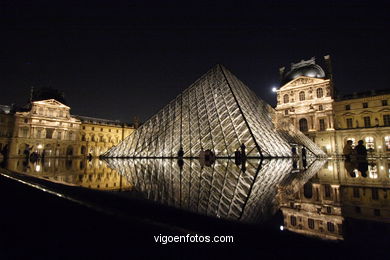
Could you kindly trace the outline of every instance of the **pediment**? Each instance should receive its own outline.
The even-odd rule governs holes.
[[[379,112],[390,112],[390,109],[388,108],[384,108],[378,111]]]
[[[300,76],[296,78],[282,86],[281,89],[286,89],[298,86],[313,84],[322,83],[327,80],[317,78],[313,78],[304,76]]]
[[[48,99],[46,100],[36,101],[33,103],[37,104],[44,105],[56,106],[69,108],[69,107],[58,101],[54,99]]]
[[[354,113],[348,112],[341,115],[345,116],[353,116],[357,115]]]

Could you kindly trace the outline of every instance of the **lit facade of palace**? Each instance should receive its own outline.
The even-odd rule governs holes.
[[[314,58],[291,65],[290,71],[280,68],[282,86],[277,91],[277,104],[276,109],[279,119],[289,120],[295,127],[303,132],[308,136],[321,148],[330,155],[337,155],[341,154],[346,141],[351,138],[356,144],[358,140],[364,140],[367,148],[371,148],[372,156],[390,156],[390,91],[364,93],[335,98],[332,78],[330,56],[324,56],[324,69],[316,63]]]
[[[344,239],[345,233],[352,233],[357,232],[364,223],[359,221],[355,231],[351,226],[345,227],[347,219],[350,224],[356,221],[364,220],[367,226],[370,222],[379,223],[390,223],[390,202],[388,198],[390,195],[390,165],[387,159],[383,159],[369,163],[365,175],[358,169],[360,165],[350,165],[352,162],[345,162],[340,160],[328,161],[320,172],[313,176],[300,190],[293,194],[286,195],[280,197],[280,207],[284,217],[284,228],[294,232],[322,238],[339,240]]]
[[[35,152],[46,157],[88,156],[90,154],[95,157],[100,155],[132,133],[134,128],[116,121],[77,116],[70,115],[70,108],[54,99],[49,99],[31,102],[29,108],[15,112],[2,110],[0,114],[0,134],[1,148],[8,144],[9,152],[9,157],[19,157],[24,156],[24,152],[28,146],[31,152]]]

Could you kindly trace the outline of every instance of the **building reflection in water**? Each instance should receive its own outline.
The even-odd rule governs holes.
[[[52,158],[43,162],[27,163],[22,160],[9,160],[7,168],[13,171],[59,183],[103,190],[131,190],[140,196],[158,203],[213,217],[255,224],[274,219],[277,212],[283,213],[283,228],[300,234],[326,239],[340,240],[367,234],[370,230],[379,225],[381,230],[390,230],[390,161],[386,159],[364,162],[346,162],[342,160],[315,160],[305,164],[301,161],[294,162],[290,159],[258,160],[247,160],[245,165],[237,165],[231,160],[217,160],[209,166],[203,164],[198,160],[187,160],[181,161],[166,159],[108,159],[104,161],[95,160],[89,161],[78,159],[69,160]]]
[[[327,239],[342,240],[345,236],[367,232],[372,227],[380,225],[382,229],[389,229],[390,217],[390,167],[389,160],[385,159],[373,161],[361,161],[353,162],[338,160],[328,161],[323,168],[302,186],[293,194],[288,194],[281,192],[279,198],[279,204],[284,216],[284,228],[294,232]]]
[[[278,186],[290,186],[299,179],[306,180],[320,169],[324,161],[316,161],[310,164],[307,170],[294,169],[292,159],[267,160],[262,162],[258,160],[247,160],[245,167],[235,164],[230,160],[218,160],[210,166],[202,166],[198,160],[185,160],[178,164],[177,160],[161,159],[135,159],[131,160],[115,159],[107,159],[108,164],[128,179],[134,189],[144,194],[146,198],[163,204],[214,217],[253,223],[257,223],[272,217],[278,209],[277,198]]]
[[[103,190],[127,190],[131,189],[131,186],[125,177],[119,174],[114,170],[107,166],[107,164],[100,160],[94,159],[90,161],[83,159],[74,159],[48,158],[43,161],[39,160],[35,162],[28,162],[22,159],[10,159],[7,163],[7,168],[12,171],[25,174],[58,183],[75,186],[79,186],[87,188]]]

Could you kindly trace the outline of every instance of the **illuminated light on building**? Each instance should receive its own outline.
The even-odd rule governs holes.
[[[41,165],[37,164],[35,167],[36,172],[39,172],[41,169]]]
[[[282,224],[280,227],[280,231],[283,231],[284,230],[284,226]]]
[[[272,92],[276,92],[275,93],[277,92],[277,88],[276,87],[272,87]]]

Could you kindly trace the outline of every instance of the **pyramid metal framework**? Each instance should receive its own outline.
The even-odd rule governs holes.
[[[221,65],[217,65],[186,89],[167,105],[143,124],[132,134],[123,141],[103,155],[107,157],[140,158],[176,158],[180,147],[184,152],[184,157],[189,158],[199,157],[200,151],[210,149],[218,157],[233,157],[235,150],[245,143],[247,156],[257,158],[276,158],[292,156],[291,144],[306,146],[309,154],[317,156],[326,155],[312,141],[291,125],[284,123],[283,126],[277,128],[273,121],[275,117],[275,112],[273,108],[255,95],[252,91],[229,71]]]
[[[273,216],[278,207],[278,197],[285,197],[283,193],[292,189],[291,185],[300,184],[296,189],[301,188],[305,182],[297,182],[296,179],[308,179],[318,172],[324,164],[325,160],[315,160],[305,169],[296,174],[292,174],[293,164],[291,159],[248,159],[245,170],[240,166],[235,165],[233,160],[218,160],[210,167],[203,167],[199,160],[184,160],[183,168],[178,166],[177,160],[165,159],[131,159],[109,158],[107,162],[109,167],[126,177],[134,192],[138,192],[143,197],[161,204],[209,216],[251,223],[259,223]]]

